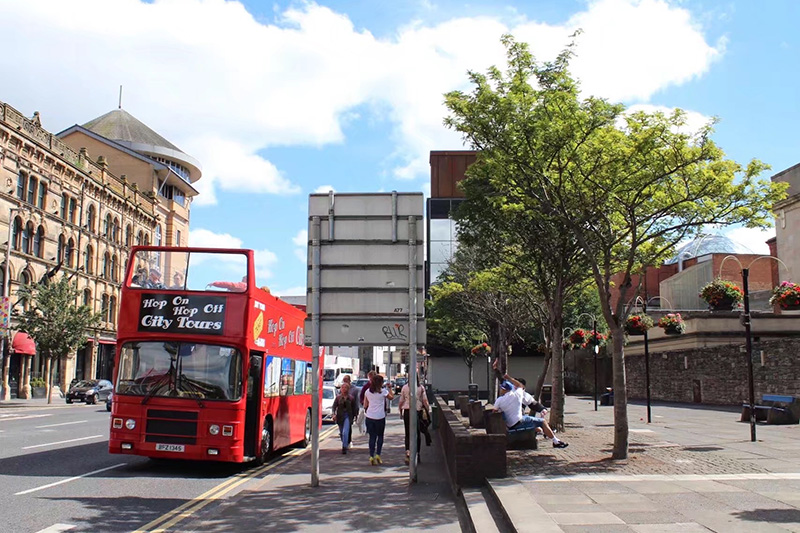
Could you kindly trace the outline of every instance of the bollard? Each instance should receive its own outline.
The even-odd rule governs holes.
[[[469,417],[469,410],[468,412],[469,405],[469,399],[467,395],[458,395],[457,400],[457,407],[460,411],[461,417]]]
[[[484,408],[483,404],[479,401],[471,401],[469,404],[469,418],[470,426],[477,428],[485,428],[484,417]]]

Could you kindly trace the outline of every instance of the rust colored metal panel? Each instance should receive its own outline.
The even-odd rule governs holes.
[[[437,198],[454,198],[463,197],[463,193],[457,188],[457,183],[462,180],[465,176],[466,169],[476,160],[476,151],[432,151],[430,155],[431,175],[431,196]]]

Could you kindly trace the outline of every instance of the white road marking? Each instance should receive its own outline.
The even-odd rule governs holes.
[[[0,415],[0,421],[5,421],[18,420],[35,418],[48,417],[53,415],[51,414],[41,414],[39,415],[13,416],[14,415]]]
[[[82,421],[69,422],[54,424],[39,426],[36,427],[37,429],[54,427],[74,424],[85,423],[88,421],[86,420],[80,420]]]
[[[95,435],[86,437],[55,442],[35,445],[23,447],[22,450],[36,448],[48,446],[52,446],[62,444],[87,440],[103,437],[103,435]]]
[[[97,470],[84,474],[65,479],[57,482],[52,483],[38,487],[15,493],[15,495],[23,495],[70,482],[75,480],[93,475],[98,473],[117,468],[121,466],[125,465],[125,463],[120,463],[115,465]]]
[[[629,432],[634,433],[654,433],[654,431],[649,429],[629,429]]]
[[[66,524],[62,524],[58,523],[41,530],[36,533],[57,533],[70,530],[75,529],[75,525]]]

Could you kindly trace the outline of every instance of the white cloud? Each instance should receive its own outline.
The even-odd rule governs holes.
[[[685,124],[678,130],[688,134],[693,134],[697,132],[703,127],[712,122],[713,118],[694,111],[688,111],[684,110],[684,118]],[[676,110],[670,107],[647,104],[636,104],[626,108],[626,115],[640,111],[648,113],[660,112],[668,116]],[[617,126],[624,126],[624,120],[621,116]]]
[[[766,241],[775,236],[775,228],[770,228],[765,230],[758,228],[748,228],[740,227],[725,231],[725,235],[735,242],[742,244],[751,250],[756,254],[769,255],[770,251]]]
[[[216,233],[210,230],[199,228],[190,230],[189,235],[189,246],[194,247],[217,248],[244,248],[242,240],[232,235],[225,233]],[[272,277],[271,267],[277,263],[278,259],[277,255],[273,252],[267,249],[258,249],[254,251],[254,261],[257,281],[259,282]],[[228,257],[221,255],[219,259],[221,264],[227,265],[239,271],[241,263],[236,255]],[[209,269],[215,267],[220,265],[209,265]]]
[[[279,294],[282,296],[303,296],[307,294],[307,288],[304,286],[297,286],[281,290],[274,294]]]
[[[632,103],[647,102],[661,89],[700,77],[724,52],[725,42],[709,45],[688,10],[662,0],[594,0],[561,25],[547,25],[499,10],[498,17],[455,18],[433,25],[415,23],[399,29],[391,38],[378,39],[368,31],[356,29],[346,15],[308,1],[277,13],[274,23],[254,19],[239,2],[219,0],[74,0],[70,2],[30,0],[23,2],[0,2],[0,19],[6,22],[0,37],[0,49],[15,51],[3,57],[4,71],[16,73],[0,80],[0,95],[28,115],[39,109],[47,129],[55,129],[98,116],[116,105],[116,91],[97,81],[96,73],[124,87],[123,107],[197,159],[205,166],[197,204],[214,203],[216,189],[246,193],[297,194],[301,189],[259,152],[273,146],[317,146],[345,142],[342,124],[359,118],[353,111],[358,105],[393,122],[396,150],[388,159],[396,178],[428,177],[430,149],[462,149],[461,137],[443,127],[443,92],[467,87],[467,69],[483,71],[492,64],[502,66],[505,56],[498,38],[507,31],[530,43],[538,59],[549,60],[568,42],[568,35],[578,28],[583,29],[573,67],[586,93]],[[35,80],[60,79],[58,87]]]
[[[293,250],[295,255],[302,263],[306,264],[308,261],[307,249],[308,247],[308,230],[300,230],[297,234],[292,240],[293,244],[297,247]]]
[[[332,191],[336,192],[335,188],[331,185],[324,185],[317,187],[314,191],[314,193],[320,194],[321,193],[326,193],[330,191]]]

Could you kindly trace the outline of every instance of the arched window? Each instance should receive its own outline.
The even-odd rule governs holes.
[[[108,321],[109,307],[109,297],[107,294],[103,294],[101,300],[101,320]]]
[[[57,261],[63,262],[65,250],[66,242],[65,236],[63,234],[59,236],[58,242],[57,257]]]
[[[47,191],[47,186],[45,183],[41,183],[39,186],[37,202],[37,206],[40,210],[45,208],[45,202]]]
[[[25,199],[27,180],[27,175],[21,172],[20,172],[18,176],[17,191],[17,196],[19,199],[24,201]]]
[[[23,227],[22,220],[18,215],[14,220],[13,224],[12,239],[12,248],[16,250],[20,250],[20,239],[21,241],[23,231],[22,230]]]
[[[30,247],[32,238],[34,233],[34,228],[33,223],[29,221],[26,225],[22,233],[20,246],[20,250],[24,253],[29,254],[31,251]]]
[[[125,239],[124,243],[126,247],[130,247],[131,246],[132,236],[132,229],[130,224],[126,226],[125,233]]]
[[[155,236],[155,245],[157,246],[161,246],[162,242],[162,234],[161,227],[159,224],[157,227],[156,225]]]
[[[118,260],[116,255],[115,255],[111,257],[111,267],[110,265],[111,273],[111,277],[112,281],[118,281],[119,278],[118,273]]]
[[[38,257],[43,257],[44,241],[45,240],[44,233],[44,228],[41,226],[39,226],[34,236],[33,247],[33,254]]]
[[[91,307],[92,299],[91,294],[91,290],[87,288],[83,290],[83,305],[86,306]]]
[[[67,219],[68,211],[68,207],[69,197],[66,193],[62,193],[61,206],[60,214],[62,219]]]
[[[136,242],[137,245],[142,245],[143,243],[143,231],[140,230],[137,235]]]
[[[65,263],[68,267],[73,268],[74,266],[74,256],[75,244],[74,239],[70,238],[66,245],[65,252]]]
[[[110,213],[108,213],[105,218],[104,220],[104,224],[103,233],[106,238],[111,238],[111,236],[112,218]]]
[[[115,243],[119,244],[121,235],[120,234],[120,224],[119,219],[115,217],[113,222],[112,229],[112,239]]]
[[[102,270],[102,276],[105,278],[109,278],[109,267],[110,257],[108,252],[106,252],[103,257]]]
[[[95,227],[96,211],[94,205],[89,205],[87,212],[86,226],[89,231],[95,232]]]
[[[19,283],[23,286],[27,286],[31,284],[31,275],[27,270],[23,270],[20,274],[19,279]],[[30,302],[26,299],[20,298],[24,310],[27,311],[30,306]]]
[[[87,245],[86,249],[85,258],[85,269],[87,274],[93,274],[93,265],[94,261],[93,254],[93,248],[91,245]]]
[[[77,203],[75,198],[69,197],[69,221],[74,224],[76,223]]]
[[[109,317],[108,321],[113,324],[116,324],[116,322],[117,300],[115,296],[111,296],[109,303]]]
[[[150,242],[149,235],[145,234],[144,239],[144,244],[145,246],[149,246]]]
[[[37,190],[38,181],[35,177],[30,177],[29,180],[27,198],[27,202],[32,205],[35,203]]]

